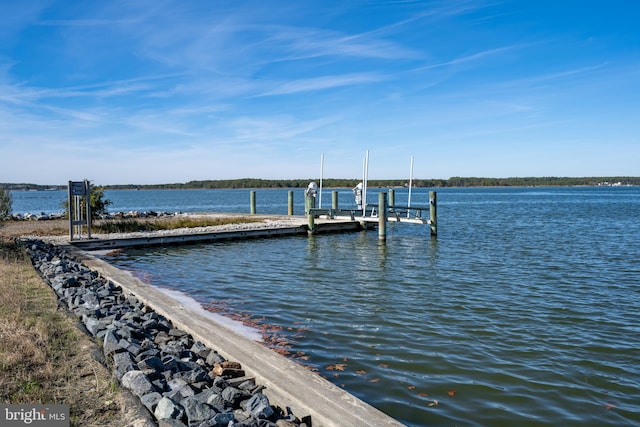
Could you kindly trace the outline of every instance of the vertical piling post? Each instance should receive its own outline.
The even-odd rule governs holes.
[[[394,205],[395,207],[395,190],[393,189],[389,189],[389,206],[391,209]]]
[[[435,191],[429,191],[430,214],[430,232],[432,236],[437,236],[437,196]]]
[[[378,218],[379,222],[378,227],[378,236],[379,240],[386,240],[387,211],[387,192],[380,192],[378,199]]]
[[[250,191],[250,213],[252,214],[256,214],[256,191]]]
[[[310,234],[314,234],[315,230],[315,219],[313,213],[309,212],[307,216],[308,218],[308,233]]]
[[[311,210],[311,209],[315,208],[315,199],[313,195],[305,194],[305,213],[307,214],[308,224],[308,233],[312,235],[315,231],[315,219],[314,215]]]
[[[332,209],[337,210],[338,208],[338,191],[333,191],[332,194]]]
[[[288,193],[288,215],[290,216],[294,215],[294,194],[293,190],[290,190]]]

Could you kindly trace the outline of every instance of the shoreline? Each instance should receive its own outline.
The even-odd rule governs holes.
[[[201,326],[211,321],[206,319],[212,317],[196,313],[207,310],[199,304],[199,310],[192,310],[186,305],[168,296],[164,290],[155,290],[136,279],[129,273],[117,272],[115,268],[68,243],[68,236],[59,235],[47,237],[22,235],[26,239],[37,239],[40,243],[29,242],[30,245],[49,245],[72,255],[73,263],[76,263],[86,276],[85,266],[92,272],[88,275],[97,275],[120,288],[133,298],[134,305],[139,304],[143,314],[155,312],[173,322],[177,315],[178,321],[173,328],[185,332],[193,341],[192,346],[201,341],[213,351],[221,355],[228,361],[238,360],[242,371],[258,381],[251,387],[263,389],[259,384],[266,384],[265,398],[267,402],[274,395],[273,401],[282,406],[266,405],[272,408],[286,426],[305,426],[305,420],[309,421],[309,415],[314,419],[314,425],[401,425],[400,423],[327,381],[296,362],[281,355],[263,343],[259,343],[245,337],[233,338],[234,332],[219,332],[214,335],[218,337],[215,341],[224,343],[219,347],[206,340],[212,336],[212,326],[207,327]],[[167,402],[164,398],[172,399],[175,395],[169,385],[157,384],[157,372],[145,380],[138,374],[128,374],[128,370],[137,371],[141,369],[130,369],[131,357],[124,357],[124,361],[109,359],[112,368],[123,385],[139,397],[141,404],[155,415],[161,400],[167,405],[174,407],[181,406],[181,400]],[[204,227],[206,232],[217,232],[222,234],[231,230],[267,230],[282,227],[288,227],[301,221],[305,221],[304,217],[285,217],[278,215],[265,218],[260,223],[231,224],[209,227]],[[85,327],[88,331],[103,334],[103,325],[99,319],[89,320],[84,303],[68,308],[84,321]],[[193,395],[201,397],[197,404],[202,409],[202,404],[212,406],[205,401],[212,398],[210,394],[204,395],[207,390],[220,385],[221,380],[212,377],[211,386],[205,386]],[[103,349],[107,358],[125,352],[121,347],[114,350],[115,340],[109,344],[103,340]],[[142,343],[121,343],[123,339],[126,341],[127,332],[123,332],[124,338],[118,334],[119,342],[117,346],[136,349]],[[101,239],[111,237],[126,239],[136,235],[135,233],[113,233],[109,235],[98,235]],[[159,232],[141,232],[145,236],[161,233],[171,235],[185,233],[184,228]],[[151,391],[147,385],[137,390],[129,381],[135,376],[135,383],[153,383],[155,388]],[[62,287],[58,284],[70,279],[61,279],[54,275],[54,280],[62,294],[70,292],[69,287]],[[123,280],[131,283],[132,288],[121,287],[122,275],[129,277]],[[284,408],[293,408],[295,415],[285,414]],[[204,230],[192,229],[187,232],[196,235]],[[226,351],[230,351],[236,357],[229,357]],[[191,398],[185,405],[195,404]],[[60,255],[45,258],[65,258]],[[263,397],[256,397],[262,402],[265,408]],[[235,411],[246,410],[236,406]],[[129,332],[129,336],[143,333],[137,333]],[[73,296],[72,300],[84,301]],[[44,266],[36,270],[48,270]],[[72,290],[82,286],[71,286]],[[189,386],[196,391],[196,385]],[[135,361],[142,364],[145,360]],[[69,280],[74,285],[74,278]],[[91,310],[99,310],[96,306]],[[185,415],[177,415],[183,419]],[[160,312],[156,307],[159,303]],[[200,364],[206,366],[206,361]],[[65,304],[69,304],[68,297]],[[198,319],[194,325],[194,319]]]

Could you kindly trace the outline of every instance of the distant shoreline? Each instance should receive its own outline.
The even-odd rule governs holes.
[[[568,186],[572,187],[581,186],[640,186],[640,177],[619,177],[521,177],[501,178],[453,177],[446,179],[413,179],[413,187],[440,188],[476,187],[551,187]],[[191,181],[185,183],[151,184],[99,185],[107,190],[166,189],[287,189],[306,188],[309,182],[314,181],[319,182],[317,178],[272,180],[249,178],[242,179]],[[25,183],[0,183],[0,188],[4,189],[22,191],[41,191],[66,190],[68,185],[45,185]],[[380,180],[370,179],[367,184],[371,188],[406,188],[409,184],[408,179],[396,179]],[[361,179],[340,179],[328,178],[323,180],[323,188],[353,188]]]

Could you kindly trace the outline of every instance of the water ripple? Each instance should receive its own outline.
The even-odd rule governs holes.
[[[452,192],[440,197],[440,236],[433,240],[424,229],[390,223],[387,244],[380,244],[375,233],[250,241],[120,253],[110,261],[128,268],[146,271],[149,282],[188,292],[201,302],[224,301],[231,310],[247,312],[269,324],[281,326],[294,351],[307,356],[304,362],[330,380],[409,425],[532,426],[632,425],[640,423],[640,312],[640,197],[634,191],[622,192],[595,198],[586,189],[538,191],[522,190]],[[593,218],[608,218],[606,229]]]

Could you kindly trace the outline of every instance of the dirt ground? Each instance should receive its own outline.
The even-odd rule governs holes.
[[[49,235],[68,235],[68,220],[49,220],[47,221],[12,221],[0,222],[0,238],[9,239],[26,235],[44,236]]]

